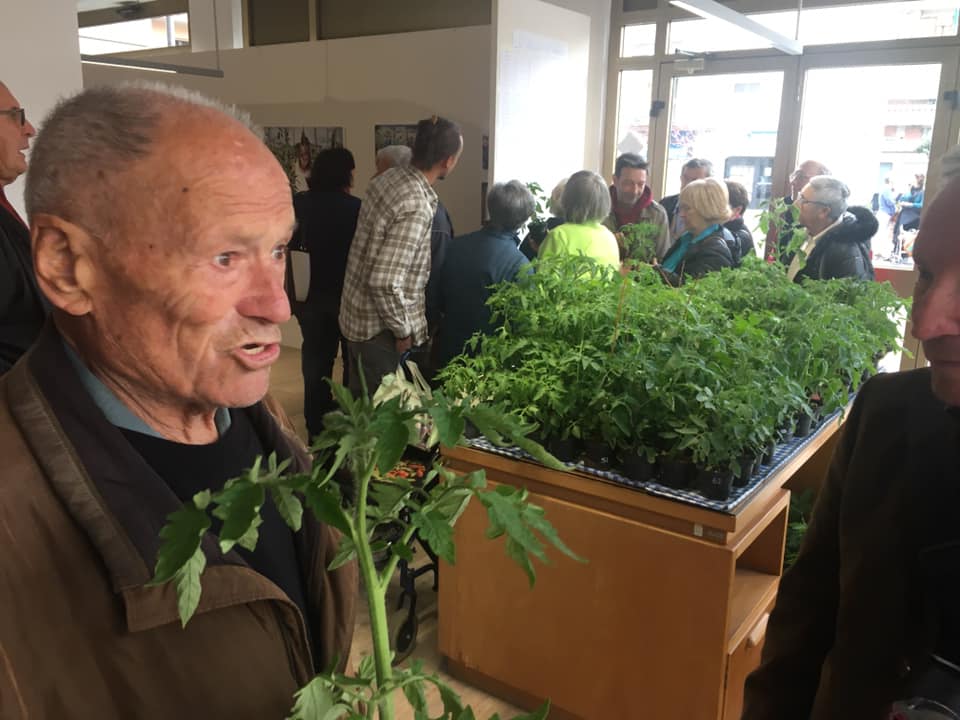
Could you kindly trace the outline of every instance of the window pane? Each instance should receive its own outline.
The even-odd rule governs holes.
[[[625,57],[653,56],[655,49],[656,24],[631,25],[625,26],[622,31],[621,52],[620,56]]]
[[[921,0],[917,1],[828,8],[804,9],[801,18],[800,39],[806,44],[828,44],[933,37],[953,36],[957,34],[958,7],[956,3],[935,2]]]
[[[772,168],[776,148],[783,80],[783,72],[767,72],[681,77],[674,78],[671,99],[670,132],[664,196],[679,192],[683,165],[692,158],[707,159],[713,164],[713,176],[739,181],[747,188],[751,199],[745,218],[746,225],[757,236],[756,228],[760,204],[770,197]],[[739,108],[735,113],[729,108]],[[756,246],[762,247],[762,239]]]
[[[188,12],[174,15],[132,20],[104,25],[79,28],[80,53],[94,55],[187,45],[189,41]]]
[[[621,71],[620,76],[617,129],[617,139],[616,156],[625,152],[633,152],[647,158],[648,154],[649,122],[649,112],[651,107],[653,70],[640,70],[638,71]]]
[[[873,195],[887,193],[893,198],[909,194],[918,174],[926,175],[942,67],[937,64],[812,69],[806,73],[798,150],[799,160],[813,159],[825,163],[850,189],[849,204],[871,208]],[[897,227],[889,212],[878,210],[879,230],[872,240],[875,263],[890,258],[899,262],[908,258],[919,220],[908,213],[904,218],[905,228]]]
[[[869,3],[839,7],[802,9],[798,38],[806,45],[847,43],[930,37],[953,36],[957,34],[960,6],[955,2],[944,2],[940,0],[911,0],[903,2]],[[769,43],[751,33],[717,19],[693,19],[670,22],[668,38],[668,54],[678,50],[693,52],[748,50],[769,47]],[[791,38],[797,36],[796,11],[748,14],[750,18],[779,33]]]
[[[678,50],[689,52],[712,52],[759,49],[769,47],[770,43],[758,36],[717,19],[697,19],[691,20],[674,21],[669,24],[668,41],[668,53],[673,53]],[[750,18],[775,31],[792,38],[796,33],[796,11],[783,11],[785,12],[750,14]]]

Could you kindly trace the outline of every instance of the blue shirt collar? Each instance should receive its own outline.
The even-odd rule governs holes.
[[[63,344],[67,354],[83,385],[97,406],[111,424],[121,429],[129,430],[162,439],[163,436],[130,410],[100,379],[95,376],[67,342],[63,340]],[[215,415],[215,422],[218,433],[221,437],[229,428],[231,423],[229,411],[224,408],[218,408]]]

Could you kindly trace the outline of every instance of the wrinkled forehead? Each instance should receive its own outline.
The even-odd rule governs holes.
[[[960,265],[960,225],[957,208],[960,208],[960,178],[955,178],[943,186],[929,206],[923,216],[914,249],[914,256],[920,264],[941,266],[946,265]]]
[[[19,107],[19,103],[6,85],[0,82],[0,109],[8,109],[12,107]]]

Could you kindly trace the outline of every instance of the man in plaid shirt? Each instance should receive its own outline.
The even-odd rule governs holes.
[[[341,331],[347,341],[350,366],[349,379],[351,391],[358,395],[361,389],[358,365],[361,364],[368,390],[372,395],[385,374],[395,371],[403,352],[428,341],[425,307],[425,289],[431,269],[431,228],[437,205],[437,196],[432,186],[454,169],[462,151],[463,141],[459,127],[451,121],[436,116],[419,122],[410,167],[393,167],[372,180],[362,203],[355,236],[351,245],[342,292],[339,320]]]

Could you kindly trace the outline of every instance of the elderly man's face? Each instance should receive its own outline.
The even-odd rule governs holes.
[[[106,253],[93,297],[93,312],[102,345],[97,360],[153,401],[205,411],[219,407],[245,407],[261,399],[268,389],[269,368],[279,355],[280,324],[290,318],[290,307],[284,290],[285,248],[294,224],[289,184],[278,163],[259,140],[235,123],[206,118],[177,120],[176,127],[166,134],[139,174],[145,198],[131,205],[129,225],[121,230],[116,250]],[[146,178],[162,179],[159,185]]]
[[[646,187],[647,177],[647,170],[643,169],[624,167],[621,171],[619,176],[614,177],[617,196],[617,200],[624,205],[634,205],[641,198]]]
[[[681,190],[694,181],[708,177],[708,169],[705,167],[693,168],[695,167],[686,167],[682,169],[681,178]]]
[[[796,197],[795,203],[799,209],[798,224],[806,229],[812,234],[816,234],[832,223],[829,217],[829,207],[817,201],[812,187],[808,184],[804,186]]]
[[[960,203],[960,180],[956,179],[946,185],[926,211],[914,248],[914,258],[919,272],[912,308],[912,334],[921,341],[932,370],[933,391],[939,399],[952,406],[960,407],[960,242],[958,242],[955,209]]]
[[[0,140],[0,186],[10,184],[27,170],[27,162],[24,152],[28,147],[29,139],[36,134],[33,126],[28,120],[21,125],[19,112],[7,112],[17,110],[21,107],[18,101],[4,85],[0,83],[0,114]]]

